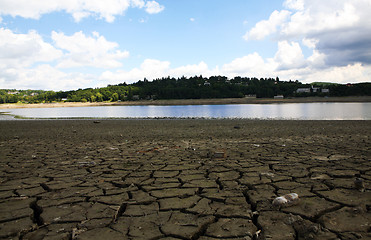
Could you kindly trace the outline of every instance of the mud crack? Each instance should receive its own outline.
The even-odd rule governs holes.
[[[38,226],[42,226],[44,223],[44,221],[42,217],[41,218],[41,214],[43,211],[42,207],[41,207],[36,203],[42,198],[38,197],[36,200],[30,203],[30,207],[33,211],[33,213],[31,217],[32,221],[38,225]]]

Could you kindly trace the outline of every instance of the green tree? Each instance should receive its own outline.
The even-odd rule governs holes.
[[[95,102],[96,100],[96,96],[92,95],[91,94],[90,101],[91,102]]]
[[[133,95],[131,87],[129,85],[128,94],[128,100],[132,100],[133,99]]]
[[[118,101],[119,99],[119,97],[118,92],[117,94],[116,92],[112,94],[112,100],[114,101]]]
[[[120,100],[126,100],[126,95],[125,94],[121,94],[120,96]]]
[[[96,95],[96,98],[97,102],[103,102],[103,95],[102,94],[98,92]]]

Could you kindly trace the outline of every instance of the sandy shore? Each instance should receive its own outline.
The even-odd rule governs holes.
[[[80,102],[66,102],[54,103],[32,104],[0,104],[0,109],[21,108],[40,108],[63,107],[81,107],[102,106],[106,106],[145,105],[206,105],[229,104],[261,104],[284,103],[300,103],[323,102],[371,102],[371,96],[364,96],[360,97],[331,97],[327,98],[319,97],[297,98],[285,99],[275,99],[269,98],[265,99],[251,98],[238,98],[216,99],[193,99],[171,100],[147,100],[135,101],[113,102],[96,102],[92,103],[88,102],[84,103]]]
[[[44,120],[20,121],[0,121],[0,239],[217,239],[371,239],[371,191],[371,126],[370,121],[264,121],[242,120],[100,120]],[[300,200],[278,207],[271,205],[274,198],[289,193],[297,193]],[[360,182],[355,184],[356,177]]]

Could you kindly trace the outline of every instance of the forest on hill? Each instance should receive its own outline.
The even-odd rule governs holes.
[[[268,98],[272,98],[276,96],[287,98],[293,97],[326,96],[371,96],[371,83],[345,84],[340,84],[317,82],[310,84],[303,84],[298,81],[280,81],[278,77],[274,78],[259,78],[235,77],[232,79],[222,76],[214,76],[207,78],[200,76],[195,76],[188,78],[184,77],[178,78],[173,78],[169,77],[157,79],[150,81],[146,79],[130,84],[123,83],[100,88],[91,88],[66,91],[56,91],[3,89],[0,89],[0,103],[15,103],[19,102],[28,103],[39,103],[67,101],[72,102],[92,102],[115,101],[132,101],[145,99],[149,100],[154,99],[197,99],[220,98],[241,98],[245,97]]]

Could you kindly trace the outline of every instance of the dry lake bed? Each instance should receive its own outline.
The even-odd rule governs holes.
[[[168,239],[293,239],[371,239],[371,121],[301,121],[227,120],[14,120],[0,122],[0,239]],[[298,193],[299,200],[278,206],[272,206],[273,199],[289,193]]]

